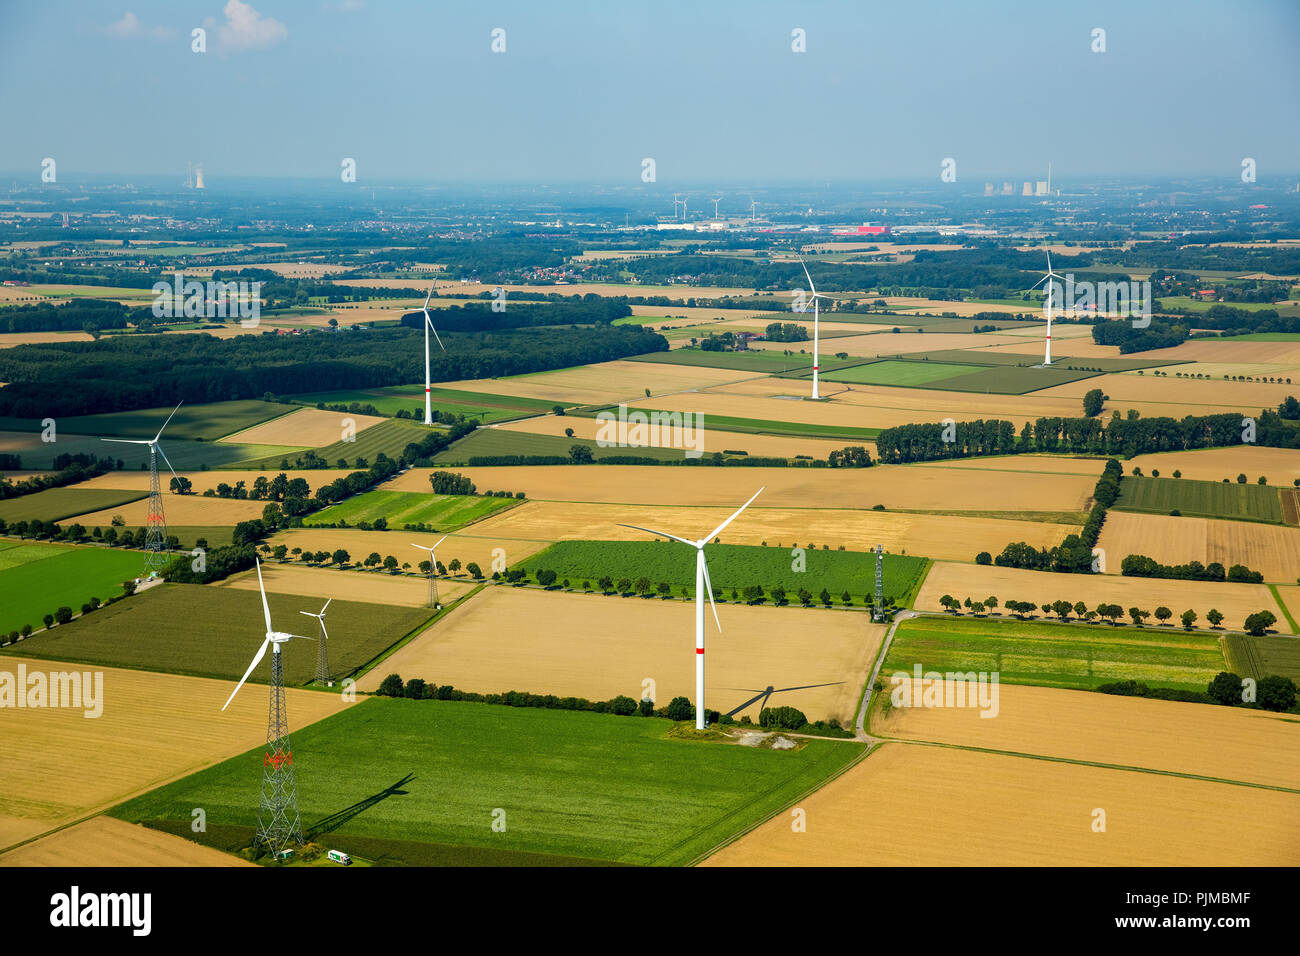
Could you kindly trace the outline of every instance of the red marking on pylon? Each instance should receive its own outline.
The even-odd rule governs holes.
[[[695,652],[699,655],[703,655],[704,653],[704,649],[702,648],[697,648]]]

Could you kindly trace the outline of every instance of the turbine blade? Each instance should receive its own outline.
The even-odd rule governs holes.
[[[749,500],[712,532],[695,545],[701,547],[714,537],[716,537],[758,497],[766,487],[764,486],[759,489]]]
[[[427,309],[423,310],[425,319],[429,329],[433,332],[435,339],[438,343],[441,349],[445,352],[446,350],[431,320],[430,314]]]
[[[323,614],[320,620],[320,626],[326,640],[328,640],[328,633],[326,629]]]
[[[267,647],[270,642],[270,638],[266,637],[262,643],[254,657],[251,664],[222,708],[222,712],[227,708],[234,697],[263,658]]]
[[[323,607],[321,612],[319,616],[323,618],[327,609],[329,605],[332,601],[332,597],[328,599],[326,603]]]
[[[800,263],[804,270],[811,290],[815,298],[817,294],[809,272],[804,261],[801,256],[798,256]]]
[[[162,448],[160,444],[155,443],[154,446],[162,456],[174,478],[178,478],[178,477],[174,469]]]
[[[707,562],[704,557],[702,549],[698,549],[697,552],[702,567],[706,593],[715,618],[715,623],[720,633],[721,628],[712,592],[711,581],[707,566]]]
[[[430,285],[431,286],[424,303],[424,308],[427,316],[427,310],[428,304],[431,299],[432,294],[436,287],[436,282]]]
[[[697,543],[668,533],[642,527],[619,523],[618,526],[625,527],[638,530],[658,536],[663,536],[668,538],[693,547],[698,547]]]
[[[261,595],[261,599],[264,611],[266,630],[268,634],[272,631],[271,617],[260,570],[260,559],[255,559],[256,563],[259,582],[259,587]]]
[[[429,549],[431,552],[439,546],[449,537],[445,535]]]
[[[307,616],[318,617],[318,615],[312,612],[300,611],[299,613]]]
[[[181,401],[167,418],[155,437],[154,442],[157,442],[166,426],[171,420],[172,418],[179,409],[183,403],[183,401]]]
[[[102,441],[118,443],[147,444],[145,445],[152,444],[152,442],[148,440],[112,439],[114,438],[101,438]]]

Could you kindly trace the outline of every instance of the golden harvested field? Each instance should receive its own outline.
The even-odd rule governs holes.
[[[319,278],[324,276],[348,271],[351,267],[342,265],[314,262],[295,263],[279,262],[240,266],[243,268],[265,269],[286,277],[303,278]]]
[[[686,324],[696,324],[721,320],[756,320],[763,317],[772,322],[771,311],[758,309],[748,310],[725,309],[676,305],[665,306],[631,305],[632,315],[639,316],[669,317],[667,324],[675,325]],[[661,323],[653,323],[656,328]]]
[[[92,337],[88,334],[83,332],[27,332],[23,333],[0,333],[0,349],[14,347],[19,345],[64,342],[92,341]]]
[[[322,605],[329,597],[342,600],[417,607],[426,605],[428,588],[427,577],[369,571],[360,572],[291,564],[265,563],[261,569],[266,591],[320,598]],[[437,578],[439,599],[443,603],[449,603],[471,590],[472,586],[467,577],[457,578]],[[255,571],[247,571],[230,577],[214,585],[257,591],[258,583]],[[426,555],[407,545],[408,554],[399,552],[396,547],[390,551],[379,550],[381,555],[392,553],[401,562],[409,561],[416,569],[420,560],[428,560]],[[353,554],[354,559],[364,559],[365,555]]]
[[[894,708],[884,717],[873,703],[870,731],[876,735],[1162,771],[1289,788],[1300,790],[1300,721],[1264,711],[1107,695],[1096,692],[1001,684],[997,717],[983,718],[978,709],[966,707]]]
[[[598,404],[633,399],[645,401],[644,389],[649,388],[653,395],[702,388],[753,376],[753,373],[699,367],[627,361],[621,360],[518,377],[441,383],[439,387],[585,404]]]
[[[242,500],[163,493],[163,506],[167,523],[173,526],[233,526],[241,521],[260,518],[268,502],[255,500]],[[145,526],[149,503],[148,497],[137,501],[78,516],[74,519],[88,528],[98,525],[108,527],[115,516],[121,515],[127,526],[132,528]]]
[[[998,511],[1081,511],[1096,482],[1090,476],[1067,474],[1028,474],[1008,482],[1005,473],[892,465],[857,469],[749,468],[618,466],[616,477],[607,466],[561,466],[513,466],[457,469],[482,488],[515,488],[525,491],[529,499],[613,503],[737,507],[761,487],[767,488],[755,504],[760,508],[786,507],[803,508],[871,508],[879,502],[887,508]],[[430,469],[413,468],[384,485],[393,490],[428,489]]]
[[[1286,608],[1290,612],[1292,617],[1300,620],[1300,585],[1290,584],[1292,585],[1279,585],[1277,589]]]
[[[409,561],[414,568],[422,558],[412,544],[434,546],[444,535],[391,531],[363,531],[354,529],[294,528],[277,533],[269,542],[273,546],[283,544],[290,548],[299,547],[315,551],[345,549],[355,561],[376,551],[383,555],[393,554],[401,562]],[[446,564],[456,557],[464,564],[474,561],[490,577],[493,549],[504,549],[508,566],[512,565],[541,549],[548,542],[542,542],[503,538],[478,533],[480,525],[475,524],[475,535],[459,533],[448,535],[446,541],[437,548],[438,560]],[[350,572],[366,577],[365,572]]]
[[[771,435],[759,435],[710,429],[706,427],[683,437],[681,429],[663,429],[659,440],[664,447],[685,448],[684,437],[689,437],[706,454],[728,449],[743,450],[754,456],[780,456],[791,457],[802,454],[824,459],[834,450],[842,449],[846,445],[845,441]],[[561,436],[571,427],[576,438],[595,439],[602,424],[593,418],[547,415],[496,426],[503,430]],[[876,451],[873,443],[867,442],[866,446],[874,458]],[[628,454],[636,454],[630,448]]]
[[[256,864],[176,836],[105,816],[97,816],[0,855],[0,867],[156,867],[229,866],[252,867]]]
[[[806,814],[807,832],[792,832],[790,813],[779,814],[704,862],[713,866],[1072,866],[1294,866],[1300,863],[1300,795],[1165,776],[918,745],[890,743],[799,804]],[[1106,812],[1106,833],[1092,832],[1093,810],[1099,808]]]
[[[645,678],[655,681],[655,700],[662,706],[675,696],[695,698],[694,603],[553,592],[493,585],[460,606],[360,680],[358,690],[374,690],[388,673],[452,684],[462,689],[488,693],[516,690],[602,700],[621,694],[641,700]],[[797,706],[811,719],[852,720],[869,669],[886,628],[865,623],[865,615],[803,608],[764,608],[725,604],[718,607],[723,632],[712,629],[706,635],[706,707],[728,714],[771,686],[777,688],[829,685],[772,694],[769,704]],[[758,719],[761,698],[735,713]]]
[[[1049,474],[1087,475],[1094,478],[1099,477],[1104,466],[1104,459],[1032,454],[992,457],[976,457],[940,462],[923,462],[910,464],[909,468],[936,468],[969,471],[992,471]]]
[[[209,489],[215,490],[218,484],[226,483],[232,486],[242,480],[250,489],[258,477],[265,477],[270,480],[280,473],[280,469],[268,469],[264,471],[218,471],[182,470],[177,472],[192,480],[194,494],[190,496],[176,496],[165,492],[164,505],[168,510],[173,499],[180,497],[200,497]],[[78,487],[87,489],[104,488],[147,491],[149,487],[149,472],[140,470],[122,470],[107,473],[79,484]],[[306,480],[313,491],[351,473],[352,469],[326,469],[310,470],[288,469],[283,471],[289,479],[300,478]],[[268,502],[256,502],[263,508]]]
[[[725,532],[726,543],[791,547],[796,542],[863,552],[878,543],[891,553],[907,553],[939,559],[969,561],[980,550],[1000,551],[1006,542],[1024,540],[1036,547],[1051,547],[1079,527],[1039,522],[854,510],[757,508],[757,504]],[[735,508],[674,507],[532,501],[474,525],[476,533],[548,541],[568,539],[617,540],[647,540],[645,533],[618,526],[622,523],[635,523],[686,536],[705,533],[725,520]]]
[[[4,711],[5,733],[0,736],[0,780],[4,781],[4,804],[0,816],[0,849],[265,743],[266,701],[265,693],[240,694],[223,714],[221,710],[235,682],[112,668],[95,668],[103,674],[102,716],[87,720],[82,709],[64,708],[14,709]],[[285,692],[293,726],[299,729],[346,707],[340,695],[290,689]],[[24,664],[28,674],[73,671],[82,666],[5,656],[0,665],[14,674]],[[250,774],[258,773],[258,766],[250,762]]]
[[[1112,510],[1108,514],[1098,545],[1107,552],[1108,573],[1119,574],[1122,557],[1131,554],[1143,554],[1165,564],[1184,564],[1194,559],[1204,564],[1217,561],[1226,568],[1239,563],[1263,574],[1266,581],[1292,583],[1300,576],[1300,528],[1239,521],[1127,513]]]
[[[1123,463],[1125,473],[1132,473],[1133,468],[1140,467],[1147,476],[1157,469],[1165,476],[1172,476],[1175,470],[1181,471],[1183,479],[1218,481],[1227,478],[1235,482],[1238,473],[1245,473],[1252,482],[1262,475],[1274,486],[1291,487],[1296,479],[1300,479],[1300,455],[1294,450],[1239,445],[1225,448],[1202,449],[1141,455]]]
[[[313,408],[303,408],[220,439],[225,442],[319,448],[342,441],[345,422],[350,423],[356,434],[387,419],[382,417],[331,411]]]
[[[960,600],[968,595],[994,594],[1001,599],[1031,600],[1041,605],[1043,598],[1081,600],[1091,607],[1103,601],[1120,605],[1126,610],[1133,605],[1150,611],[1160,605],[1169,606],[1177,616],[1190,607],[1198,613],[1198,627],[1206,628],[1205,613],[1214,606],[1225,615],[1224,627],[1239,630],[1246,616],[1261,610],[1269,610],[1280,618],[1274,628],[1280,633],[1292,632],[1267,586],[1262,584],[1217,583],[1101,575],[1063,574],[990,566],[938,562],[933,565],[914,606],[919,610],[941,611],[938,599],[947,592]],[[1108,553],[1108,565],[1114,560]]]
[[[1086,392],[1097,387],[1111,397],[1111,403],[1125,404],[1135,402],[1163,405],[1170,410],[1164,413],[1180,418],[1187,414],[1200,414],[1187,410],[1184,406],[1225,410],[1240,409],[1256,416],[1261,408],[1275,408],[1287,395],[1296,393],[1296,386],[1216,380],[1178,379],[1171,373],[1182,368],[1173,366],[1168,377],[1131,373],[1107,374],[1046,389],[1041,394],[1053,397],[1071,397],[1081,399]],[[1103,411],[1103,417],[1108,417],[1108,411]]]
[[[1142,352],[1143,358],[1160,359],[1170,358],[1178,360],[1228,364],[1262,364],[1300,369],[1300,342],[1198,340],[1189,340],[1172,348]]]

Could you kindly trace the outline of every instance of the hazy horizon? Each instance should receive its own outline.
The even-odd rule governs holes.
[[[1022,0],[974,6],[935,2],[876,8],[846,2],[614,5],[583,1],[546,6],[513,1],[437,9],[416,3],[133,0],[41,3],[19,0],[0,9],[0,76],[12,95],[0,155],[0,176],[38,183],[42,158],[56,158],[61,183],[98,177],[183,177],[187,161],[201,162],[209,183],[251,179],[338,181],[341,160],[355,158],[359,186],[543,184],[641,188],[642,159],[654,158],[658,189],[720,183],[785,186],[938,183],[942,160],[955,158],[958,192],[1005,180],[1043,179],[1051,161],[1055,182],[1223,177],[1238,184],[1243,157],[1256,159],[1260,186],[1300,173],[1299,5],[1284,2],[1094,3],[1083,9],[1043,7]],[[190,30],[206,28],[208,52],[191,53]],[[1106,53],[1091,52],[1093,28],[1106,30]],[[506,30],[506,52],[493,54],[491,30]],[[806,30],[806,53],[791,52],[794,28]]]

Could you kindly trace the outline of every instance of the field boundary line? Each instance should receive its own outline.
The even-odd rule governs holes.
[[[339,679],[356,679],[367,674],[399,650],[423,634],[439,620],[446,616],[463,603],[477,594],[486,587],[486,582],[479,584],[470,591],[448,604],[437,610],[421,624],[415,627],[369,661],[357,666],[345,677]]]
[[[862,749],[860,753],[822,780],[799,794],[792,800],[748,826],[734,833],[713,847],[681,865],[687,867],[694,867],[704,860],[790,809],[809,796],[825,787],[870,756],[878,748],[868,743]],[[732,811],[732,814],[740,812],[744,807]]]
[[[1282,597],[1275,582],[1267,585],[1271,593],[1281,610],[1284,617],[1290,625],[1292,633],[1300,635],[1300,629]]]
[[[1280,785],[1223,778],[1187,772],[1119,764],[1050,755],[1011,751],[961,744],[888,736],[882,736],[881,741],[960,750],[1026,759],[1069,764],[1126,772],[1143,773],[1287,793],[1300,795],[1300,789]]]

